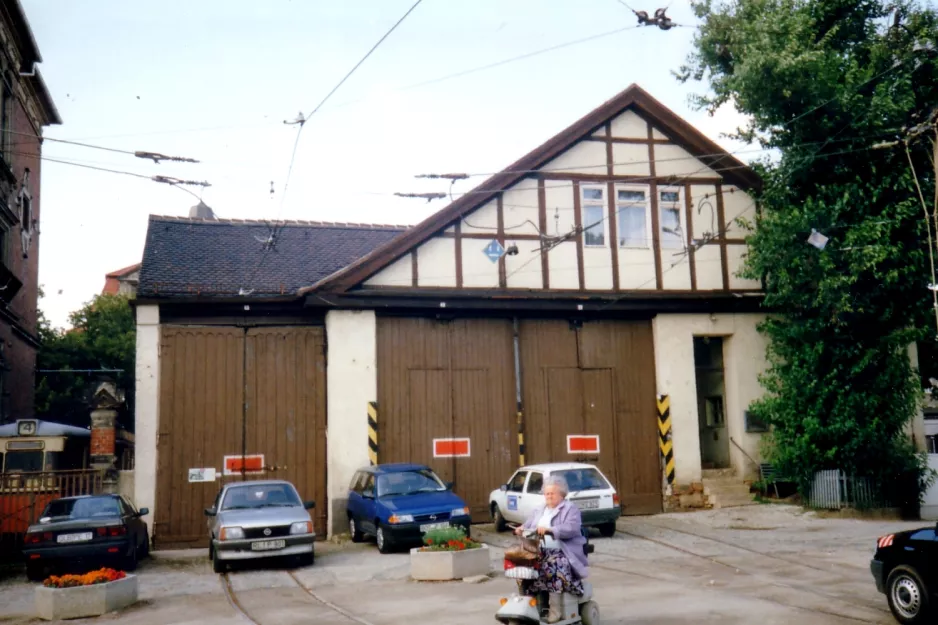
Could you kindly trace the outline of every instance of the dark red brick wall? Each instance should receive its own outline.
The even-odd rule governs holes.
[[[9,322],[0,319],[0,338],[3,342],[8,371],[4,374],[3,403],[3,412],[9,420],[33,416],[34,411],[34,393],[36,358],[36,349],[30,342],[15,332]],[[33,227],[33,236],[25,259],[23,253],[20,225],[13,228],[8,240],[11,250],[8,261],[13,272],[24,284],[8,307],[15,316],[21,328],[35,337],[37,329],[38,281],[38,266],[40,235],[38,225]],[[31,208],[32,218],[37,225],[40,221],[41,201],[40,195],[41,147],[40,139],[36,135],[41,134],[41,129],[33,125],[22,102],[17,99],[13,107],[12,124],[13,128],[11,164],[18,185],[28,167],[30,174],[29,190],[32,196]],[[10,206],[11,210],[17,211],[16,206]]]
[[[91,432],[90,453],[93,456],[109,456],[114,455],[115,449],[115,429],[113,428],[93,428]]]

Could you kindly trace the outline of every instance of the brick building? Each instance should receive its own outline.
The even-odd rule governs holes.
[[[37,347],[37,323],[41,148],[43,128],[48,125],[61,124],[61,120],[37,66],[42,60],[23,8],[18,0],[9,0],[0,4],[0,423],[33,415],[33,389]]]

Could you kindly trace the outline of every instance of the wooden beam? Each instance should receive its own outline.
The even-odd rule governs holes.
[[[688,252],[691,286],[691,290],[696,291],[697,289],[695,250],[693,243],[692,220],[693,216],[692,201],[692,187],[689,183],[684,185],[685,194],[685,219],[686,243]]]
[[[460,239],[486,240],[499,239],[499,235],[497,229],[490,232],[460,232]],[[535,234],[512,234],[511,238],[515,240],[541,241],[541,237]],[[440,232],[437,236],[444,238],[448,238],[452,239],[456,236],[454,232]],[[508,235],[503,235],[506,239]]]
[[[653,130],[651,124],[646,122],[649,142],[648,145],[648,155],[650,175],[651,211],[652,235],[654,256],[656,288],[660,291],[663,287],[663,279],[661,257],[660,234],[660,219],[658,201],[657,179],[653,138]]]
[[[571,172],[546,172],[542,171],[534,174],[539,180],[569,182],[576,181],[598,183],[611,181],[616,182],[649,184],[654,183],[666,186],[674,186],[688,183],[692,184],[713,185],[720,183],[723,179],[712,177],[678,176],[674,175],[657,177],[654,173],[650,176],[634,175],[618,175],[610,176],[606,174],[587,174]],[[649,151],[653,153],[654,145],[649,143]]]
[[[727,247],[726,234],[727,230],[725,220],[725,212],[722,187],[722,184],[717,184],[716,188],[717,210],[718,214],[719,236],[718,240],[720,247],[722,272],[723,286],[723,290],[730,290]]]
[[[419,283],[418,276],[418,263],[417,250],[416,248],[411,251],[410,258],[411,256],[412,273],[412,286],[417,287]]]
[[[580,187],[578,181],[573,181],[574,205],[574,222],[577,234],[576,239],[577,268],[578,278],[578,287],[580,291],[585,290],[584,250],[584,238],[583,223],[581,211]]]
[[[539,221],[539,230],[542,235],[547,232],[546,192],[544,181],[543,179],[538,179],[538,199]],[[549,263],[547,250],[542,249],[539,253],[541,258],[542,278],[542,288],[546,290],[550,288],[549,273]]]
[[[497,228],[498,240],[503,247],[506,247],[505,239],[504,220],[503,193],[497,194]],[[499,258],[498,265],[498,279],[500,288],[507,288],[507,280],[506,255],[504,254]]]
[[[649,140],[646,138],[635,138],[613,137],[608,135],[604,137],[591,136],[585,139],[585,140],[589,141],[611,143],[619,143],[626,144],[645,145],[649,144]],[[659,145],[669,145],[673,144],[669,139],[659,139],[655,138],[650,142]]]
[[[617,201],[614,182],[610,181],[606,184],[609,201],[608,206],[608,214],[612,271],[613,290],[618,291],[620,287],[618,249],[619,245],[617,213]],[[613,145],[612,141],[606,141],[607,176],[614,176],[614,164]],[[605,128],[606,137],[611,140],[612,134],[611,123],[606,123]]]
[[[455,246],[456,288],[463,288],[462,246],[461,227],[462,219],[458,219],[454,224]]]

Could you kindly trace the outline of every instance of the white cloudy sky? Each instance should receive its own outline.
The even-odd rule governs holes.
[[[198,158],[201,164],[153,164],[122,154],[46,141],[44,157],[147,175],[159,174],[211,182],[203,198],[222,217],[273,219],[278,218],[411,224],[443,206],[393,197],[395,191],[446,191],[444,183],[413,179],[414,174],[447,171],[482,173],[499,170],[634,81],[729,150],[747,149],[719,137],[742,122],[731,108],[712,118],[689,107],[688,95],[704,85],[681,85],[671,75],[690,51],[694,21],[686,0],[675,0],[668,11],[675,22],[690,26],[665,32],[652,28],[632,29],[489,69],[418,87],[412,85],[635,24],[635,17],[617,0],[425,0],[304,128],[287,194],[282,193],[296,131],[282,121],[311,110],[411,4],[414,0],[132,0],[22,0],[43,56],[42,70],[65,124],[47,129],[46,136],[126,150],[144,150]],[[105,273],[141,260],[148,214],[184,215],[197,200],[179,190],[142,179],[46,161],[42,170],[40,280],[47,294],[41,305],[55,325],[66,326],[68,314],[101,290]],[[658,6],[646,0],[630,0],[634,8],[652,10]]]

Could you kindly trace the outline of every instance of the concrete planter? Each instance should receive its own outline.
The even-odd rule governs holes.
[[[108,583],[68,588],[49,588],[42,586],[35,589],[35,601],[37,613],[40,618],[46,620],[64,620],[98,616],[127,607],[135,603],[138,597],[138,577],[128,574],[125,578]]]
[[[462,551],[447,551],[423,552],[416,548],[411,549],[411,577],[418,581],[447,581],[488,574],[490,570],[490,553],[487,545],[482,544],[479,548]]]

